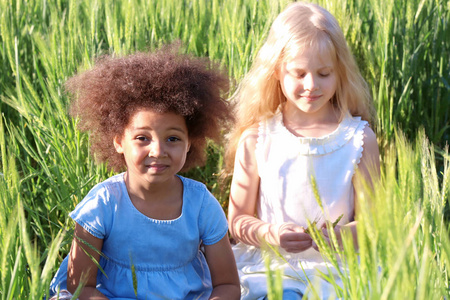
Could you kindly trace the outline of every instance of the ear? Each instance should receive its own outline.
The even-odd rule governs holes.
[[[122,138],[118,136],[115,136],[113,140],[114,146],[116,150],[119,154],[123,154],[124,150],[123,152],[122,142]]]
[[[191,143],[189,140],[186,153],[188,153],[190,151]]]

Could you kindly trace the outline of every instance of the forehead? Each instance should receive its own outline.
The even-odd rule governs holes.
[[[171,112],[158,112],[151,109],[144,108],[136,111],[131,115],[128,125],[126,126],[128,130],[129,129],[148,128],[162,130],[166,129],[175,128],[187,131],[186,123],[184,117],[178,114]]]
[[[283,61],[284,63],[288,63],[294,61],[302,62],[306,63],[311,60],[325,64],[329,64],[334,65],[336,62],[336,54],[334,46],[330,39],[325,35],[321,35],[321,38],[318,38],[294,42],[287,46],[286,49]]]
[[[287,68],[297,68],[318,69],[326,67],[331,68],[335,66],[335,61],[331,55],[330,51],[321,51],[317,49],[313,48],[307,48],[293,53],[285,59],[283,65]]]

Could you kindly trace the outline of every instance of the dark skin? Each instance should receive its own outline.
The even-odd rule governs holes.
[[[125,184],[131,201],[137,210],[148,217],[160,220],[174,219],[182,215],[183,191],[183,185],[177,174],[184,164],[190,144],[184,119],[180,116],[172,113],[158,113],[148,109],[144,109],[135,113],[123,135],[114,139],[114,144],[118,153],[123,154],[127,165],[127,171],[124,176]],[[91,256],[98,262],[104,241],[93,236],[78,224],[75,228],[75,236],[69,259],[68,270],[68,289],[72,294],[80,284],[85,273],[87,280],[79,299],[108,299],[96,289],[98,269]],[[206,261],[210,270],[213,290],[210,299],[240,299],[240,287],[236,264],[227,235],[218,242],[212,245],[204,245]],[[80,242],[82,240],[94,247],[97,251]]]
[[[73,294],[80,283],[84,272],[87,280],[84,288],[79,296],[79,299],[94,299],[98,300],[103,299],[109,299],[96,289],[96,281],[98,268],[89,256],[84,251],[88,253],[98,262],[100,258],[100,254],[83,243],[78,239],[80,239],[88,243],[99,251],[102,250],[103,240],[95,237],[78,224],[76,224],[74,234],[75,236],[71,248],[68,267],[68,272],[67,289]],[[74,266],[83,266],[82,268]]]
[[[95,288],[98,268],[88,255],[83,251],[83,249],[87,252],[95,259],[99,262],[100,254],[78,240],[77,237],[85,241],[100,251],[104,241],[93,236],[78,224],[75,225],[75,237],[73,241],[70,256],[68,270],[68,280],[67,285],[69,292],[74,293],[80,282],[82,277],[82,273],[86,272],[87,282],[78,299],[93,299],[98,300],[109,299]],[[209,266],[212,280],[213,291],[209,299],[239,299],[240,295],[240,290],[239,281],[237,274],[236,264],[230,264],[230,261],[234,261],[234,258],[227,235],[216,244],[204,246],[206,260]],[[85,266],[82,268],[74,268],[75,264]]]

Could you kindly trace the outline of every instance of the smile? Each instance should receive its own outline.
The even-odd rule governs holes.
[[[320,98],[322,96],[320,95],[300,95],[301,98],[303,98],[308,101],[314,101]]]
[[[162,164],[153,164],[151,165],[147,165],[146,167],[151,170],[155,172],[161,172],[168,168],[168,165]]]

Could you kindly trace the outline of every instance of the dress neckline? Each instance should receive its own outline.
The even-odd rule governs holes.
[[[298,137],[286,128],[283,122],[283,117],[281,112],[278,112],[275,116],[267,121],[267,126],[274,132],[279,133],[282,138],[287,140],[292,146],[296,145],[300,154],[305,155],[321,155],[333,152],[346,144],[354,135],[361,121],[361,117],[354,117],[347,113],[334,131],[320,137]],[[265,127],[261,123],[259,127],[260,136]]]
[[[172,219],[158,219],[150,217],[146,215],[137,209],[131,200],[125,183],[125,180],[123,180],[123,176],[125,172],[122,173],[122,180],[123,188],[125,189],[126,193],[126,200],[128,204],[135,211],[142,217],[153,223],[164,224],[171,224],[175,222],[177,222],[183,217],[185,209],[186,191],[186,184],[185,179],[184,177],[177,174],[176,175],[181,181],[183,187],[182,196],[182,207],[180,215],[176,218]]]

